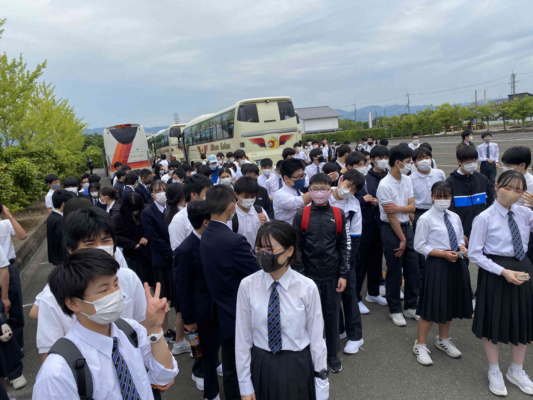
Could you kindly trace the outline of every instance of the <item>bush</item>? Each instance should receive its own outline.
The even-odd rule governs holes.
[[[330,133],[310,134],[302,135],[302,141],[304,142],[310,139],[315,139],[321,141],[325,137],[327,138],[329,143],[332,143],[336,139],[341,143],[349,139],[351,142],[355,142],[365,137],[373,136],[377,139],[385,138],[389,138],[391,136],[387,133],[386,133],[384,128],[373,128],[371,129],[359,129],[353,130],[341,131]]]

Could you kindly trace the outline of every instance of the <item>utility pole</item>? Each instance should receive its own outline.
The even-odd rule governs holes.
[[[354,109],[354,122],[357,122],[356,115],[356,103],[353,103]]]
[[[409,115],[410,113],[410,101],[408,92],[407,91],[407,96],[408,103],[407,105]]]
[[[475,106],[477,109],[478,105],[477,94],[477,90],[475,90]]]
[[[511,76],[511,93],[513,96],[513,100],[516,93],[516,75],[513,70]]]
[[[174,114],[174,120],[175,124],[179,124],[180,122],[179,114],[177,112],[175,113]]]

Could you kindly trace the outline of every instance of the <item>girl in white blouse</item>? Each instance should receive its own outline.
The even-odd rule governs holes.
[[[465,259],[467,251],[464,242],[464,236],[462,224],[458,215],[448,210],[451,203],[452,193],[451,186],[444,181],[434,183],[431,189],[432,207],[418,219],[414,243],[415,250],[426,258],[426,266],[424,270],[423,283],[416,313],[420,316],[418,323],[418,333],[413,350],[419,363],[423,365],[433,365],[426,343],[426,340],[433,323],[438,323],[439,334],[436,339],[435,346],[453,358],[459,358],[462,354],[448,336],[452,318],[468,319],[472,318],[472,292],[468,264]]]
[[[236,363],[241,396],[243,400],[324,400],[329,398],[329,385],[327,367],[327,352],[323,334],[323,319],[319,294],[315,283],[292,269],[290,265],[296,261],[297,237],[291,225],[282,221],[271,221],[262,226],[258,232],[254,252],[263,270],[256,273],[242,280],[238,292],[236,322]]]
[[[532,264],[526,255],[531,230],[533,229],[533,211],[527,207],[519,206],[515,204],[522,196],[530,203],[531,194],[525,193],[527,186],[524,176],[516,171],[506,171],[500,175],[496,184],[497,199],[492,206],[474,219],[469,245],[471,261],[477,264],[479,268],[477,287],[477,301],[472,330],[482,341],[489,364],[489,388],[495,395],[506,396],[507,391],[503,377],[498,364],[499,343],[511,344],[512,363],[506,374],[507,380],[517,386],[526,394],[533,395],[533,383],[523,369],[527,343],[533,342],[533,319],[532,284],[528,276],[523,275],[533,273]]]

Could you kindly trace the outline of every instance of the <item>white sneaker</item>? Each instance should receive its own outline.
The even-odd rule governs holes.
[[[457,358],[462,356],[462,354],[451,340],[451,337],[448,338],[441,341],[437,335],[437,339],[435,343],[435,346],[439,349],[443,351],[453,358]]]
[[[212,400],[220,400],[220,398],[218,394],[217,397],[214,399]],[[206,399],[204,400],[208,400],[210,399]]]
[[[367,294],[366,297],[366,301],[372,303],[376,303],[383,306],[389,305],[386,299],[380,295],[376,296],[371,296]]]
[[[217,376],[221,376],[222,378],[223,374],[223,368],[222,363],[217,367],[216,372],[217,370]]]
[[[509,368],[506,377],[510,382],[519,387],[522,392],[529,395],[533,395],[533,383],[523,369],[518,372],[513,372],[511,368]]]
[[[417,321],[418,321],[420,317],[416,314],[416,310],[413,309],[403,310],[403,315],[407,318],[411,318],[416,320]]]
[[[505,384],[502,373],[500,371],[494,372],[493,372],[489,370],[488,376],[489,382],[489,388],[492,393],[499,396],[507,396],[508,393]]]
[[[175,343],[173,344],[172,353],[174,355],[179,355],[185,353],[191,352],[191,348],[190,344],[187,340],[183,339],[180,343]]]
[[[27,382],[23,374],[21,376],[11,381],[10,382],[14,389],[17,390],[24,388],[26,386]]]
[[[385,286],[381,285],[383,286],[379,286],[379,292],[380,296],[385,297],[386,297],[386,290]]]
[[[349,340],[346,344],[345,348],[344,349],[344,353],[349,354],[357,354],[360,348],[364,343],[364,340],[362,339],[358,341],[351,341]]]
[[[407,325],[405,320],[402,314],[400,313],[395,313],[393,314],[389,314],[393,322],[396,326],[403,327]]]
[[[347,334],[346,331],[344,332],[339,335],[339,339],[342,340],[347,338]]]
[[[430,352],[426,344],[422,345],[418,345],[416,340],[413,349],[414,354],[417,356],[417,360],[420,364],[428,366],[433,364],[433,362],[430,356],[429,357]]]
[[[197,377],[192,374],[192,379],[196,384],[198,390],[203,391],[204,389],[204,379],[202,378]]]
[[[404,295],[403,291],[400,291],[400,300],[404,300]]]
[[[366,307],[362,301],[361,300],[358,304],[360,313],[361,314],[363,315],[371,313],[370,312],[370,310]]]

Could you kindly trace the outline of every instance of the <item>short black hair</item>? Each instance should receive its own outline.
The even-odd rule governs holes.
[[[284,161],[284,160],[280,159],[282,160],[278,160],[276,164],[276,169],[277,173],[281,174],[281,166]]]
[[[163,189],[164,189],[166,193],[166,186],[167,186],[166,182],[160,179],[156,180],[153,180],[150,185],[150,193],[155,193],[156,190]]]
[[[413,133],[411,136],[411,138],[415,137],[415,136],[419,137],[421,136],[417,133]]]
[[[99,193],[101,196],[108,197],[116,201],[120,199],[119,191],[110,186],[105,186],[100,189]]]
[[[116,176],[117,180],[121,179],[121,178],[126,176],[127,174],[127,172],[126,171],[121,169],[122,170],[120,170],[116,172]]]
[[[317,148],[316,149],[312,149],[309,154],[310,160],[311,158],[311,162],[313,161],[314,157],[319,157],[323,155],[322,150],[321,150]]]
[[[179,168],[180,166],[180,162],[176,160],[171,160],[169,164],[168,169],[173,168]]]
[[[197,174],[203,175],[209,178],[211,176],[212,172],[211,168],[209,166],[205,165],[201,165],[197,170]]]
[[[74,197],[74,194],[70,192],[63,189],[58,189],[56,190],[55,190],[52,196],[52,200],[53,206],[55,209],[59,209],[63,203],[65,203]]]
[[[133,172],[128,172],[126,175],[124,182],[125,185],[134,185],[138,180],[138,176]]]
[[[203,165],[203,163],[201,162],[195,162],[194,165],[194,169],[197,171],[199,167]]]
[[[472,135],[474,133],[469,129],[467,129],[462,132],[461,136],[463,140],[468,136]]]
[[[142,178],[146,178],[153,174],[151,170],[146,168],[140,171],[140,177]]]
[[[314,184],[325,184],[330,186],[331,187],[332,185],[332,181],[330,177],[325,173],[318,173],[314,175],[313,175],[309,181],[309,186],[311,186]]]
[[[161,154],[161,158],[162,160],[166,159],[166,154]]]
[[[342,157],[347,154],[352,152],[351,146],[344,144],[340,146],[337,152],[337,156],[340,157]]]
[[[243,176],[237,180],[234,186],[234,191],[236,194],[251,195],[257,195],[259,192],[259,186],[256,179],[251,177],[247,177]]]
[[[486,131],[487,132],[483,132],[481,135],[482,140],[483,139],[487,136],[491,136],[492,138],[492,134],[490,132]]]
[[[529,147],[523,146],[514,146],[505,151],[502,158],[502,163],[510,165],[518,165],[524,162],[526,171],[531,163],[531,151]]]
[[[193,170],[193,168],[191,166],[186,163],[182,163],[180,167],[180,169],[182,169],[186,172],[192,172]]]
[[[85,172],[82,176],[81,174],[80,181],[80,182],[90,177],[90,174],[86,173]]]
[[[74,187],[78,188],[79,186],[79,181],[77,178],[73,177],[66,177],[63,182],[63,187],[66,188],[70,187]]]
[[[338,172],[339,170],[338,164],[329,162],[327,163],[325,163],[322,168],[322,172],[328,174],[332,172]]]
[[[63,229],[64,244],[67,249],[74,251],[78,248],[80,242],[85,239],[93,239],[99,236],[102,232],[110,235],[115,243],[116,230],[114,222],[108,213],[101,209],[92,205],[91,207],[79,209],[66,217]],[[66,204],[74,201],[74,199]]]
[[[188,217],[189,221],[194,229],[199,229],[202,225],[205,220],[211,220],[211,215],[206,201],[197,201],[188,205],[187,209]]]
[[[177,169],[175,169],[172,173],[172,175],[176,175],[180,180],[184,180],[186,177],[186,171],[184,171],[181,167]]]
[[[312,146],[313,144],[317,144],[320,142],[318,140],[314,139],[312,141]]]
[[[94,174],[89,177],[89,183],[99,182],[101,181],[101,177],[98,175]]]
[[[285,161],[286,160],[288,156],[295,155],[296,153],[294,149],[292,148],[285,148],[282,153],[282,157]]]
[[[379,158],[387,156],[388,158],[389,151],[387,147],[383,146],[375,146],[377,147],[373,147],[370,152],[370,158]]]
[[[89,193],[94,190],[99,191],[101,187],[100,183],[98,182],[91,182],[89,186]]]
[[[244,164],[241,168],[241,172],[243,176],[244,176],[249,173],[256,174],[254,175],[259,175],[259,169],[257,165],[256,164],[248,163],[246,164]]]
[[[295,144],[294,142],[293,148],[296,147],[301,147],[301,142],[296,142]]]
[[[127,172],[131,170],[131,167],[130,166],[126,164],[127,165],[123,165],[121,169],[126,171]]]
[[[116,170],[123,165],[122,162],[118,161],[116,161],[113,165],[114,169]]]
[[[408,147],[408,143],[404,142],[400,142],[398,146]]]
[[[349,153],[345,160],[345,165],[353,167],[354,165],[358,164],[362,161],[366,162],[366,156],[361,153],[362,152],[357,151]]]
[[[345,173],[343,175],[343,179],[344,181],[348,181],[355,185],[357,191],[361,190],[364,186],[365,182],[365,178],[363,174],[354,169],[350,169]]]
[[[432,158],[432,152],[428,149],[425,147],[418,146],[420,147],[416,148],[413,152],[412,159],[415,163],[419,158],[425,157],[423,156],[430,156],[428,157]]]
[[[388,140],[384,138],[382,139],[380,139],[379,144],[382,146],[388,146]]]
[[[425,143],[420,144],[420,147],[424,147],[430,150],[431,151],[432,151],[432,147],[429,143],[425,142]]]
[[[287,249],[293,246],[294,250],[292,255],[288,261],[288,265],[294,265],[298,257],[297,250],[297,234],[294,228],[287,222],[279,220],[274,220],[266,223],[258,229],[255,245],[257,247],[272,249],[271,238],[280,244],[283,248]]]
[[[234,153],[230,151],[231,152],[227,152],[226,154],[226,158],[234,157]]]
[[[399,161],[403,163],[404,160],[408,158],[412,158],[413,152],[413,150],[407,146],[403,146],[399,145],[392,147],[389,151],[389,165],[390,167],[394,167],[396,161]]]
[[[95,208],[94,204],[90,200],[85,197],[75,197],[73,193],[73,198],[66,202],[63,212],[63,221],[66,221],[69,215],[81,209]]]
[[[272,159],[268,158],[266,158],[261,160],[260,165],[262,168],[271,167],[273,166],[273,162]]]
[[[48,184],[52,184],[54,181],[59,180],[59,177],[55,174],[50,174],[45,176],[45,182]]]
[[[193,193],[200,194],[205,187],[209,188],[213,185],[211,180],[204,176],[205,175],[200,175],[196,174],[186,178],[184,185],[184,190],[185,200],[188,204],[191,200],[191,194]]]
[[[497,183],[499,187],[508,187],[519,188],[512,184],[517,181],[521,183],[521,189],[525,191],[527,190],[527,182],[523,174],[517,171],[509,170],[502,173],[498,178]]]
[[[216,155],[217,158],[220,157],[224,158],[224,156],[223,152],[218,152]]]
[[[462,147],[456,151],[456,157],[458,161],[464,162],[464,161],[473,159],[477,160],[478,158],[478,153],[476,149],[472,146],[464,146]]]
[[[431,195],[434,197],[447,197],[452,196],[452,190],[451,186],[448,182],[444,181],[440,181],[435,183],[434,183],[431,188]]]
[[[233,190],[229,186],[223,185],[215,185],[208,189],[206,195],[206,199],[207,205],[211,215],[220,215],[225,212],[230,204],[235,201],[235,195]]]
[[[246,156],[246,154],[244,150],[240,150],[240,149],[235,151],[234,156],[235,159],[245,158]]]
[[[346,140],[345,139],[344,144],[351,145],[351,141],[350,140]]]
[[[299,159],[290,159],[283,161],[281,165],[280,172],[282,176],[283,177],[287,176],[287,177],[291,178],[294,173],[298,170],[303,168],[302,164]]]
[[[65,300],[72,298],[84,299],[85,291],[91,282],[103,276],[115,276],[119,268],[118,262],[111,256],[101,249],[81,249],[63,258],[63,262],[54,268],[51,273],[48,280],[50,289],[62,311],[69,316],[75,314],[65,305]]]

